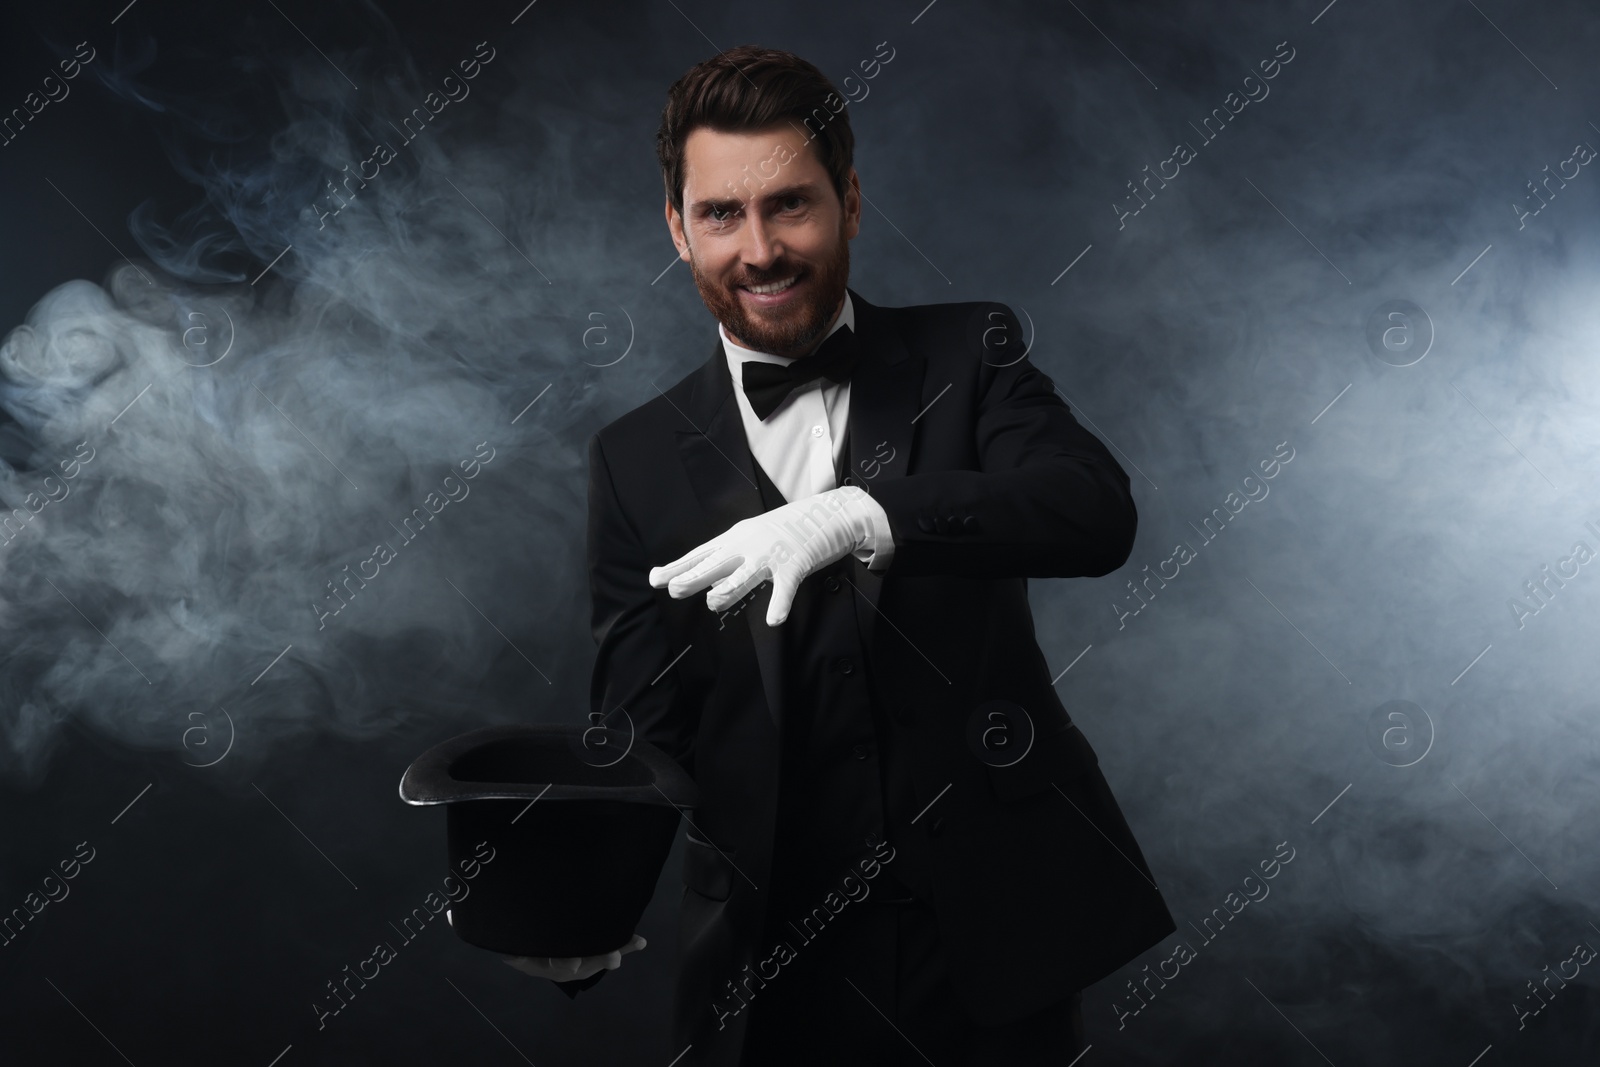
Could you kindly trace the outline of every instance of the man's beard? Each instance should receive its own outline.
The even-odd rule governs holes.
[[[702,300],[733,339],[750,349],[797,359],[811,351],[818,344],[845,296],[849,267],[849,240],[840,234],[836,253],[819,268],[801,267],[781,261],[769,270],[758,273],[744,267],[736,276],[735,284],[764,285],[798,274],[807,291],[769,314],[758,309],[752,313],[736,290],[701,273],[691,249],[691,270]]]

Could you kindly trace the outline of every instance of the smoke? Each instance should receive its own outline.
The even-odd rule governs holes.
[[[1589,843],[1600,805],[1591,654],[1600,585],[1571,561],[1537,597],[1526,590],[1582,543],[1600,553],[1600,518],[1589,490],[1597,459],[1593,240],[1600,187],[1573,143],[1600,144],[1570,94],[1582,52],[1552,40],[1557,26],[1591,42],[1597,27],[1573,7],[1511,35],[1563,84],[1559,97],[1472,6],[1393,16],[1338,4],[1312,25],[1321,3],[1302,13],[1255,7],[1203,26],[1095,12],[1097,23],[1160,88],[1107,46],[1070,49],[1082,63],[1066,88],[1048,85],[1053,66],[1024,55],[993,95],[1050,101],[1033,125],[1072,136],[1042,138],[1027,168],[1002,171],[997,230],[1033,212],[1058,241],[1024,244],[1015,278],[1050,279],[1093,246],[1053,288],[1035,281],[1036,357],[1119,450],[1140,504],[1140,536],[1127,568],[1099,582],[1056,585],[1033,597],[1045,648],[1058,672],[1085,652],[1057,688],[1099,753],[1179,921],[1179,934],[1086,996],[1086,1007],[1133,1062],[1176,1062],[1220,1014],[1247,1028],[1255,1052],[1309,1048],[1241,978],[1251,977],[1336,1062],[1468,1062],[1488,1043],[1555,1050],[1582,1044],[1589,975],[1523,1034],[1511,1007],[1581,939],[1600,946],[1590,888],[1600,871]],[[1286,839],[1300,856],[1213,944],[1193,928]],[[1282,42],[1296,54],[1218,133],[1195,130]],[[1129,987],[1185,938],[1201,959],[1143,1006]],[[1571,158],[1542,213],[1521,227],[1512,203],[1538,204],[1526,183]],[[1240,485],[1282,442],[1296,452],[1256,501]],[[933,113],[963,129],[996,102],[981,88],[966,111]],[[1069,193],[1047,200],[1027,187],[1038,174],[1068,174]],[[1195,159],[1144,186],[1177,141],[1192,145]],[[1511,597],[1538,611],[1520,627]],[[1164,565],[1182,543],[1196,558]],[[1379,315],[1404,300],[1404,320]]]
[[[422,76],[392,47],[342,58],[339,70],[316,58],[249,72],[273,77],[278,125],[251,129],[248,101],[222,91],[207,100],[137,83],[154,46],[125,47],[103,81],[152,115],[174,164],[204,195],[170,222],[144,204],[129,223],[145,255],[115,264],[102,285],[75,280],[46,293],[0,348],[0,401],[34,446],[30,462],[0,475],[0,498],[10,513],[0,531],[0,618],[9,652],[0,667],[0,774],[37,778],[68,720],[124,745],[173,752],[195,766],[232,751],[227,773],[244,774],[277,744],[310,731],[375,737],[413,714],[526,714],[526,703],[583,686],[582,670],[557,651],[582,625],[583,438],[595,397],[571,290],[549,281],[549,201],[524,176],[558,137],[474,148],[498,118],[509,78],[488,87],[501,56],[491,43],[462,53],[449,75]],[[499,691],[484,684],[496,661],[508,661]],[[357,110],[346,77],[362,84]],[[380,41],[387,24],[367,12]]]

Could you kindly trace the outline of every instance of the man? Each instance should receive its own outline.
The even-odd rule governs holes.
[[[668,227],[721,334],[706,364],[591,438],[588,549],[596,642],[592,706],[610,721],[617,710],[694,775],[701,795],[686,838],[674,1036],[684,1064],[1066,1064],[1083,1044],[1079,992],[1172,932],[1174,924],[1085,740],[1059,701],[1033,632],[1026,578],[1104,575],[1126,562],[1137,523],[1126,474],[1021,350],[1017,319],[1000,303],[879,308],[847,288],[849,242],[859,231],[861,198],[845,104],[816,67],[788,53],[743,46],[698,64],[671,88],[658,138]],[[638,938],[607,957],[513,964],[585,989],[643,942]]]

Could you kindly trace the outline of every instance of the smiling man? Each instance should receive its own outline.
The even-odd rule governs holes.
[[[674,1050],[685,1064],[1064,1064],[1083,1046],[1079,993],[1175,929],[1090,746],[1056,695],[1048,665],[1034,638],[1026,579],[1105,575],[1127,561],[1137,521],[1127,476],[1023,352],[1017,319],[997,302],[881,308],[848,289],[849,243],[860,230],[861,197],[845,103],[817,68],[789,53],[744,45],[695,66],[671,88],[658,136],[669,232],[720,332],[704,365],[590,439],[588,550],[595,639],[592,709],[611,720],[618,711],[694,776],[701,796],[685,841]],[[637,939],[608,956],[516,964],[585,989],[642,943]]]
[[[703,300],[731,341],[743,348],[793,359],[810,353],[836,319],[846,294],[850,240],[859,232],[859,191],[853,170],[839,188],[793,122],[779,122],[764,130],[719,132],[705,126],[690,132],[672,165],[682,167],[684,186],[707,195],[692,202],[686,219],[682,199],[667,202],[667,222],[682,256],[688,263]],[[752,174],[750,159],[767,156]]]

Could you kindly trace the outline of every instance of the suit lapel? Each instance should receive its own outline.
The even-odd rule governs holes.
[[[870,493],[875,485],[906,476],[911,466],[916,417],[920,414],[920,397],[925,361],[908,352],[887,311],[865,302],[851,290],[857,332],[863,356],[851,378],[848,422],[850,441],[849,484],[858,485]],[[859,595],[854,600],[864,644],[871,648],[883,578],[863,567],[857,569]]]
[[[849,482],[870,491],[875,483],[905,476],[910,466],[924,362],[907,351],[886,312],[850,291],[862,357],[851,379],[849,407]],[[682,412],[690,426],[677,432],[677,451],[714,537],[739,521],[763,512],[755,465],[732,391],[734,386],[719,335],[709,359],[696,375]],[[770,628],[764,620],[772,589],[768,583],[755,594],[742,612],[753,641],[769,713],[780,732],[784,714],[782,627]],[[866,645],[870,644],[883,579],[859,567],[855,606]]]
[[[692,428],[677,431],[678,453],[714,537],[739,521],[764,512],[753,457],[742,424],[720,335],[711,355],[696,376],[684,412]],[[771,593],[770,583],[756,592],[741,612],[752,638],[769,715],[780,734],[783,717],[783,661],[780,628],[767,627],[765,617]]]

